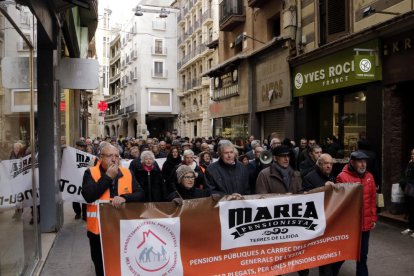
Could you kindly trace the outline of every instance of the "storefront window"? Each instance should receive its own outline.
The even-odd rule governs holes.
[[[343,153],[344,157],[348,157],[352,151],[356,150],[358,140],[365,137],[366,131],[366,94],[363,90],[358,92],[342,95],[337,95],[333,97],[333,115],[334,113],[332,134],[338,138],[341,145],[343,145]]]
[[[32,207],[38,205],[37,190],[37,174],[35,170],[37,159],[35,130],[36,94],[35,79],[34,75],[35,61],[34,53],[36,22],[29,9],[19,5],[3,3],[0,10],[0,57],[1,61],[0,78],[0,212],[0,275],[28,275],[33,271],[40,257],[40,232],[38,222],[38,209]],[[29,40],[31,44],[27,43],[24,37]]]
[[[227,117],[216,119],[214,119],[214,135],[218,135],[233,142],[234,143],[239,146],[243,146],[245,141],[247,140],[248,132],[248,115],[240,115],[238,116]]]

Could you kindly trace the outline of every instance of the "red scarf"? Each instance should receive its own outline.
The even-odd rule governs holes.
[[[154,165],[153,164],[150,166],[146,166],[144,163],[143,167],[145,171],[150,172],[154,169]]]

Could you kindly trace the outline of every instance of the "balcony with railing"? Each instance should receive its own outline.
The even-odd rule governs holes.
[[[203,24],[212,23],[213,21],[211,9],[209,9],[205,11],[202,15],[202,22]]]
[[[117,51],[113,56],[111,52],[110,64],[112,64],[116,62],[116,61],[120,59],[121,52],[119,51]]]
[[[112,83],[116,81],[120,78],[120,72],[118,69],[113,75],[111,74],[109,82]]]
[[[120,93],[118,93],[114,95],[109,96],[111,97],[107,99],[106,98],[106,102],[109,104],[113,103],[117,101],[120,101]]]
[[[118,114],[116,113],[117,114],[112,114],[108,112],[105,114],[105,116],[104,120],[106,121],[110,121],[118,118]]]
[[[223,88],[215,88],[213,92],[213,100],[220,100],[231,97],[239,95],[239,93],[238,84],[234,84]]]
[[[201,43],[203,44],[200,44],[197,46],[195,51],[196,55],[198,55],[204,52],[207,48],[205,43]]]
[[[219,11],[220,11],[219,22],[220,31],[232,31],[236,27],[245,22],[246,18],[245,8],[243,5],[243,0],[224,0],[221,4],[220,2]]]
[[[126,114],[132,113],[136,112],[135,108],[135,104],[134,104],[127,106],[125,109]]]

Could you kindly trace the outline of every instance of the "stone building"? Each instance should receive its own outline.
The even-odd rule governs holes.
[[[210,79],[202,74],[217,64],[218,57],[216,48],[217,48],[219,34],[218,27],[218,0],[177,0],[171,5],[180,10],[177,20],[178,28],[178,40],[177,38],[178,50],[177,66],[178,72],[178,89],[180,113],[177,119],[177,130],[180,135],[191,137],[206,137],[211,135],[211,123],[209,105],[211,101],[210,83]]]
[[[220,35],[218,47],[219,55],[219,64],[211,69],[205,74],[212,79],[212,101],[210,108],[213,121],[213,135],[221,135],[234,141],[241,146],[250,134],[263,139],[276,132],[281,137],[293,135],[293,125],[289,122],[293,121],[293,111],[291,105],[289,67],[286,61],[290,54],[296,23],[295,10],[285,1],[270,1],[224,0],[219,3],[219,25]]]

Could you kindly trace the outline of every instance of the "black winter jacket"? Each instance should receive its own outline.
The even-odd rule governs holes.
[[[312,190],[312,189],[324,186],[327,181],[331,181],[331,182],[335,183],[335,177],[331,176],[327,176],[321,173],[320,168],[316,167],[311,171],[304,177],[303,184],[303,190],[306,191]]]
[[[211,190],[211,194],[230,195],[234,193],[238,193],[242,195],[250,194],[249,181],[249,173],[247,167],[242,164],[241,162],[237,161],[233,165],[229,165],[225,163],[220,159],[218,161],[213,163],[207,167],[205,176],[206,182],[207,187]]]
[[[131,172],[145,192],[145,197],[144,202],[161,202],[166,201],[166,189],[160,168],[156,162],[154,162],[154,168],[149,172],[146,171],[143,166],[139,159],[134,159],[136,160],[132,161],[129,168]]]

